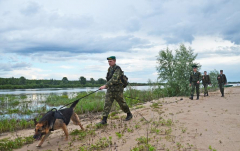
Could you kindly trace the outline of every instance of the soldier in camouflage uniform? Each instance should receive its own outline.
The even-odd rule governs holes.
[[[100,90],[103,89],[107,89],[104,108],[103,113],[103,117],[101,122],[97,124],[106,124],[107,122],[107,118],[112,106],[113,101],[116,100],[121,108],[126,114],[127,112],[127,116],[125,120],[126,121],[130,120],[132,117],[132,113],[131,113],[127,104],[124,100],[123,97],[123,85],[120,78],[123,74],[123,72],[120,67],[116,65],[116,57],[114,56],[112,56],[107,58],[108,62],[110,66],[108,70],[107,77],[106,76],[107,82],[107,83],[99,88]]]
[[[196,87],[197,99],[198,101],[199,97],[199,84],[201,80],[201,76],[202,77],[200,72],[197,71],[197,65],[193,65],[192,68],[193,66],[193,71],[190,76],[190,82],[189,86],[192,86],[191,95],[190,99],[193,100],[193,97],[195,90]]]
[[[202,83],[204,87],[204,97],[207,96],[208,96],[208,88],[207,90],[209,83],[211,86],[211,81],[209,75],[207,75],[207,71],[204,71],[204,74],[202,78]]]
[[[220,70],[220,76],[219,74],[217,78],[220,90],[220,91],[222,95],[221,97],[224,97],[224,85],[227,84],[227,80],[225,74],[223,74],[223,70]]]

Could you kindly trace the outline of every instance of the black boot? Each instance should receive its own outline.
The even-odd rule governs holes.
[[[204,93],[204,98],[206,95],[206,93]]]
[[[207,95],[208,97],[208,93],[207,91]]]
[[[97,123],[99,125],[103,125],[107,124],[107,117],[103,117],[101,122]]]
[[[132,113],[130,112],[126,114],[128,115],[127,116],[125,120],[123,121],[130,121],[128,120],[132,119]]]
[[[222,90],[221,93],[222,94],[221,97],[224,97],[224,94]]]
[[[195,100],[199,100],[199,95],[197,95],[197,99]]]
[[[189,99],[193,100],[193,96],[192,94],[190,98],[189,96]]]

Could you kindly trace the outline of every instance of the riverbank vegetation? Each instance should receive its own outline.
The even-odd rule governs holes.
[[[78,79],[80,80],[68,80],[68,78],[67,77],[63,77],[62,80],[49,79],[51,80],[43,79],[36,80],[34,79],[27,79],[23,76],[19,78],[10,77],[12,78],[0,78],[0,89],[23,89],[42,88],[66,88],[85,87],[98,87],[106,83],[106,80],[101,78],[100,77],[97,81],[92,78],[89,80],[82,76]]]
[[[63,77],[62,80],[58,80],[52,79],[49,80],[45,79],[41,79],[37,80],[33,79],[27,79],[23,76],[19,78],[10,77],[12,78],[1,78],[0,76],[0,89],[25,89],[44,88],[68,88],[87,87],[99,87],[107,82],[106,81],[106,80],[102,78],[100,78],[97,80],[91,78],[88,80],[84,77],[82,76],[78,79],[80,80],[68,80],[68,78],[67,77]],[[129,83],[133,86],[143,86],[148,85],[147,83]]]

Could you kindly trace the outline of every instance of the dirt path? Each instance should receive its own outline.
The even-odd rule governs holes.
[[[123,114],[118,114],[108,121],[108,125],[93,131],[91,126],[100,121],[96,119],[82,121],[85,128],[88,127],[86,132],[81,132],[74,136],[70,136],[69,141],[64,141],[63,132],[61,129],[53,132],[41,148],[35,148],[36,143],[24,146],[20,150],[24,151],[31,150],[36,150],[40,151],[51,150],[79,150],[79,147],[85,147],[86,150],[92,148],[106,151],[110,150],[127,151],[136,147],[140,148],[147,145],[147,137],[149,138],[148,143],[157,150],[168,150],[175,151],[179,150],[186,151],[210,151],[209,147],[218,151],[240,151],[240,87],[234,87],[225,89],[226,94],[224,98],[220,97],[220,92],[211,92],[209,97],[200,96],[200,100],[190,100],[184,96],[182,101],[180,97],[165,98],[146,103],[138,106],[138,109],[132,109],[134,117],[131,121],[125,122],[121,120]],[[18,136],[29,136],[34,134],[33,129],[29,130],[17,131]],[[71,124],[67,127],[69,131],[80,128]],[[15,137],[16,133],[9,134],[7,135]],[[113,145],[108,145],[110,141]]]

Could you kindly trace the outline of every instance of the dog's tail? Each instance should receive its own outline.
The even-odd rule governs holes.
[[[77,104],[79,102],[79,98],[78,100],[74,101],[70,107],[70,108],[74,108]]]

